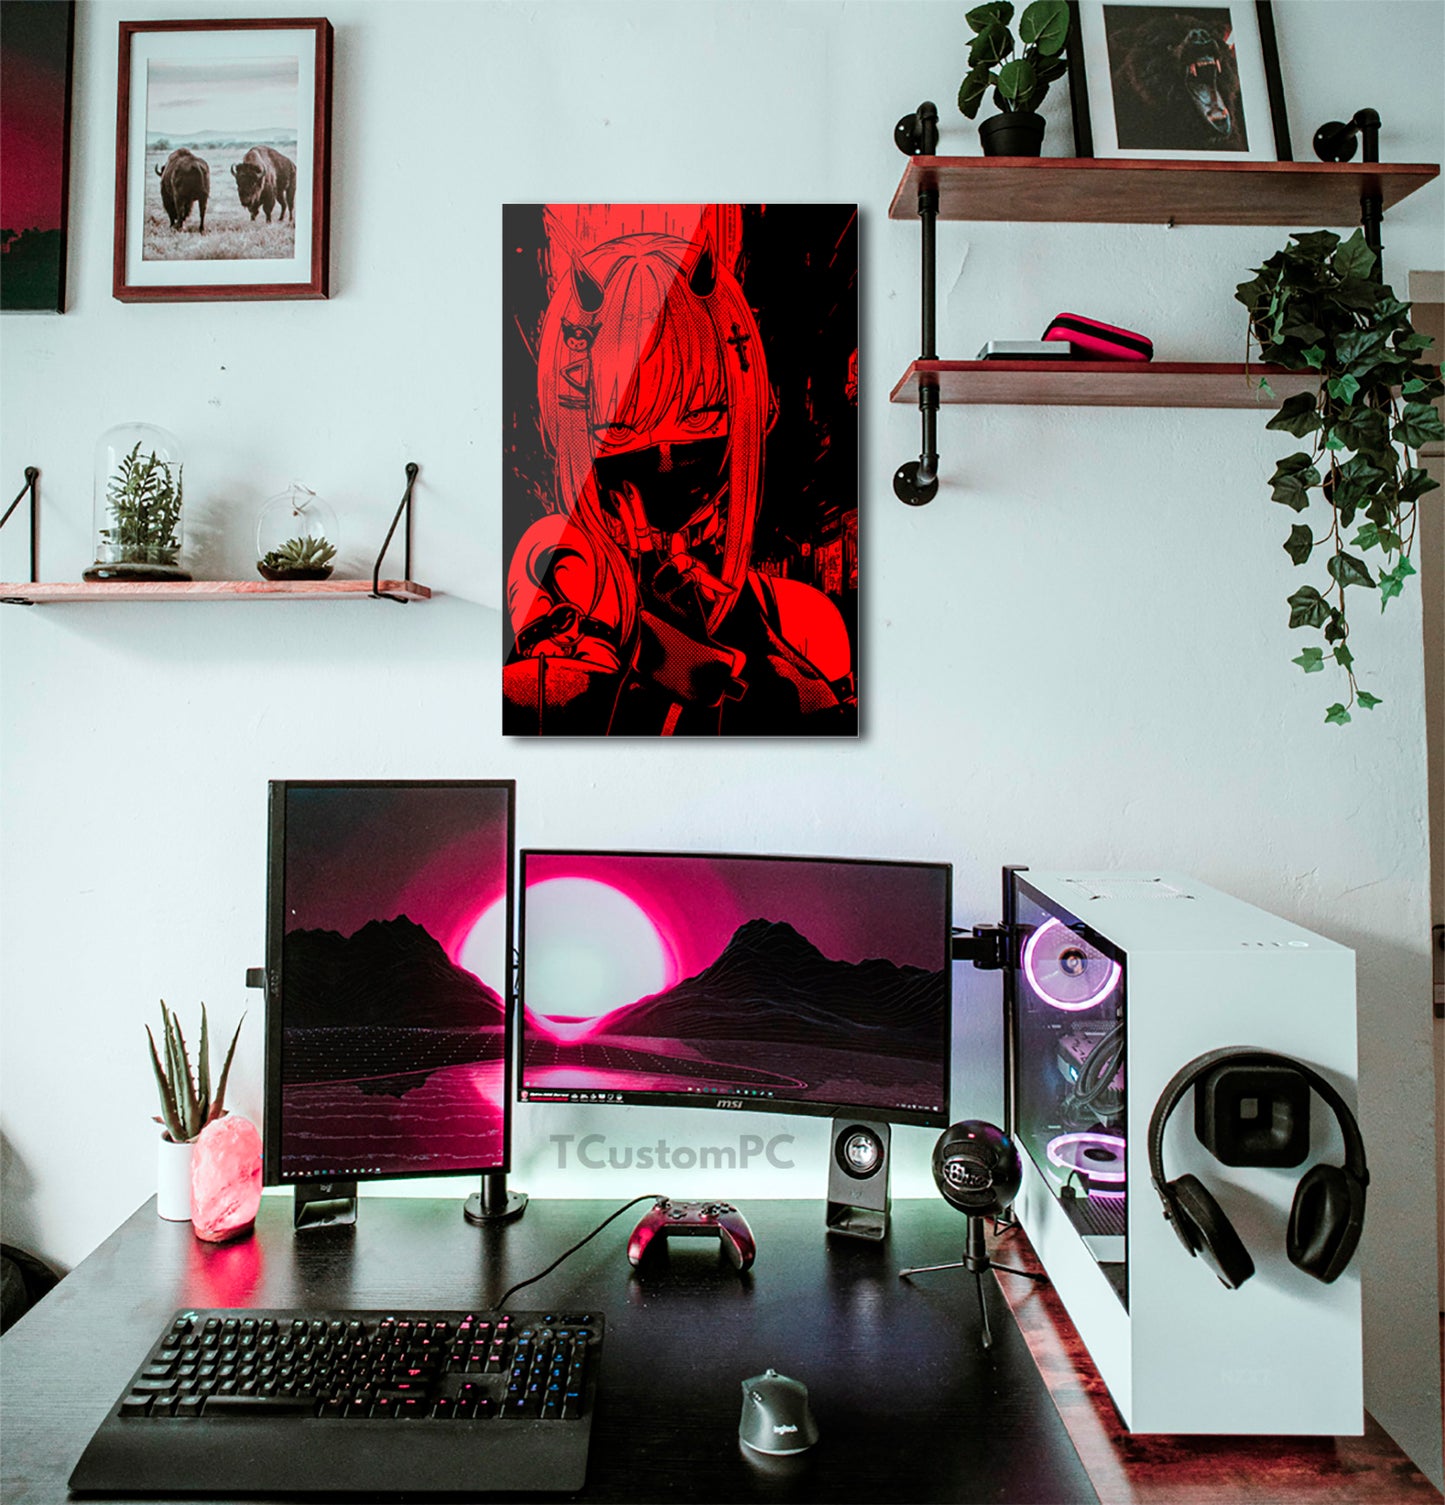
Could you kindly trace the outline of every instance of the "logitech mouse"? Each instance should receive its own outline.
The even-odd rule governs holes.
[[[774,1456],[801,1453],[815,1444],[819,1434],[810,1409],[806,1385],[769,1368],[761,1375],[742,1381],[743,1403],[739,1431],[741,1442],[758,1452]]]

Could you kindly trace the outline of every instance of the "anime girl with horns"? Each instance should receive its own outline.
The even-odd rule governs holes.
[[[507,598],[514,644],[504,671],[505,732],[700,735],[855,731],[851,642],[840,613],[824,593],[802,582],[762,575],[752,567],[753,534],[762,492],[765,438],[775,415],[759,328],[733,269],[741,241],[741,211],[736,205],[698,211],[582,208],[546,211],[552,288],[538,340],[538,406],[542,438],[556,469],[552,510],[526,530],[510,563]]]

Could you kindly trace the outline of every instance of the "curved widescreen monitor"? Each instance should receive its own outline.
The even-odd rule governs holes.
[[[522,853],[522,1052],[519,1097],[528,1102],[664,1104],[824,1115],[857,1114],[891,1122],[941,1126],[949,1122],[951,867],[942,864],[785,857],[527,850]]]
[[[510,781],[273,782],[270,787],[265,1182],[274,1185],[508,1170],[510,1021],[514,784]]]

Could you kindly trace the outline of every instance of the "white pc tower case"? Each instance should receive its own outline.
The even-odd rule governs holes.
[[[1316,1092],[1308,1092],[1308,1154],[1293,1168],[1221,1164],[1196,1134],[1195,1106],[1187,1092],[1168,1121],[1162,1146],[1166,1177],[1194,1174],[1216,1200],[1253,1259],[1254,1275],[1231,1290],[1176,1238],[1151,1181],[1147,1145],[1152,1110],[1169,1080],[1193,1058],[1224,1047],[1251,1047],[1295,1059],[1321,1076],[1353,1109],[1357,1069],[1354,954],[1348,949],[1188,878],[1168,874],[1013,871],[1007,882],[1005,920],[1017,942],[1006,989],[1008,1116],[1025,1172],[1015,1211],[1132,1432],[1357,1435],[1363,1428],[1360,1279],[1357,1256],[1328,1284],[1294,1265],[1286,1256],[1286,1228],[1297,1185],[1312,1165],[1344,1163],[1344,1140],[1334,1114]]]

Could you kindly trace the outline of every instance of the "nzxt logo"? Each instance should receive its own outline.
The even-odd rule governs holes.
[[[722,1098],[717,1100],[716,1105],[718,1108],[741,1109],[745,1106],[744,1102],[740,1100]]]

